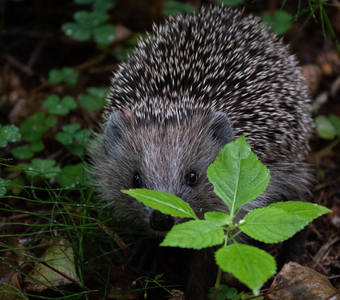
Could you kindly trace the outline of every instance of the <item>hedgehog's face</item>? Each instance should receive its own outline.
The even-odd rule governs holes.
[[[150,208],[133,198],[120,192],[122,189],[145,188],[153,190],[158,190],[174,194],[190,204],[198,216],[202,218],[204,213],[208,211],[226,211],[226,206],[215,194],[206,174],[208,166],[212,163],[223,146],[234,139],[225,113],[213,113],[206,115],[194,115],[182,122],[173,121],[163,125],[154,122],[140,121],[136,122],[133,116],[128,116],[121,112],[115,112],[108,122],[103,142],[103,155],[105,159],[104,165],[98,167],[97,175],[102,186],[103,194],[106,199],[116,204],[130,217],[136,221],[140,221],[146,229],[158,233],[169,230],[174,223],[180,222],[179,218],[172,218]]]

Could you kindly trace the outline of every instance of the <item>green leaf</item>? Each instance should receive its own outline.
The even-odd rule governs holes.
[[[128,194],[133,197],[134,197],[139,201],[152,208],[160,211],[165,214],[168,214],[175,217],[187,218],[191,218],[198,219],[198,218],[188,203],[184,202],[183,200],[172,194],[167,193],[162,191],[158,191],[145,189],[132,189],[128,190],[122,190],[121,192]]]
[[[90,39],[92,32],[92,30],[88,28],[84,28],[78,24],[69,22],[71,23],[66,23],[62,25],[62,31],[68,36],[72,38],[77,41],[85,41]]]
[[[104,12],[98,11],[91,11],[93,12],[85,11],[79,11],[74,14],[74,18],[75,20],[82,28],[91,29],[95,28],[104,23],[107,21],[108,17]]]
[[[272,207],[266,207],[264,208],[256,209],[248,213],[244,218],[245,222],[244,224],[240,226],[240,230],[248,235],[253,238],[262,242],[269,243],[275,243],[286,240],[291,237],[296,233],[301,230],[310,223],[311,219],[307,218],[301,218],[298,214],[290,213],[281,209]]]
[[[13,157],[20,159],[28,159],[33,157],[34,153],[29,145],[25,145],[12,149],[11,154],[12,152]]]
[[[71,85],[75,85],[77,82],[79,76],[79,72],[74,70],[73,69],[68,67],[63,67],[61,71],[63,75],[63,79],[65,83]]]
[[[333,114],[332,113],[329,117],[329,119],[331,123],[335,129],[337,135],[340,136],[340,118],[337,116]]]
[[[221,267],[223,271],[232,273],[237,278],[251,289],[255,296],[259,295],[259,290],[264,283],[276,272],[276,263],[273,257],[264,251],[252,246],[235,243],[229,246],[224,247],[216,251],[215,256],[217,264]]]
[[[93,10],[104,12],[111,9],[115,6],[115,2],[111,0],[94,0],[93,5]]]
[[[207,171],[208,178],[214,186],[214,192],[227,204],[231,216],[233,216],[236,209],[253,200],[265,190],[269,182],[270,177],[269,170],[260,162],[247,143],[245,138],[242,135],[240,138],[228,144],[221,150],[213,164],[210,165]]]
[[[91,134],[90,130],[86,129],[83,129],[79,131],[74,134],[74,138],[82,145],[83,145],[89,141]]]
[[[7,191],[6,186],[10,185],[11,181],[9,180],[7,180],[0,178],[0,197],[1,197],[5,195]]]
[[[266,207],[281,209],[289,213],[298,215],[299,216],[306,219],[310,222],[314,219],[315,219],[324,214],[332,212],[331,210],[327,208],[313,203],[297,201],[284,201],[286,202],[281,202],[273,203]]]
[[[67,133],[71,133],[72,134],[79,130],[81,127],[81,125],[77,123],[73,124],[69,124],[65,125],[62,126],[62,130]]]
[[[227,286],[223,284],[220,284],[219,291],[218,290],[217,300],[220,300],[231,299],[237,295],[238,293],[236,289],[234,288],[230,288]],[[214,292],[215,287],[211,287],[213,288],[210,288],[210,292],[208,296],[208,298],[212,299]]]
[[[30,151],[31,150],[34,152],[38,152],[42,151],[45,147],[43,141],[41,140],[35,140],[37,141],[33,141],[30,147]]]
[[[75,5],[76,4],[80,4],[83,5],[90,4],[94,1],[92,0],[74,0]]]
[[[208,212],[204,214],[204,217],[205,219],[214,223],[217,225],[222,226],[226,225],[229,223],[230,217],[229,215],[221,212]]]
[[[9,141],[10,142],[16,142],[20,140],[21,139],[21,135],[18,128],[14,125],[8,125],[2,126],[0,123],[0,147],[6,147]]]
[[[213,246],[218,245],[222,243],[224,239],[224,233],[222,228],[212,222],[205,220],[193,220],[173,226],[164,239],[160,246],[168,246],[186,248],[200,249]]]
[[[88,95],[79,95],[78,100],[80,104],[84,107],[89,110],[97,110],[102,108],[105,104],[105,99]]]
[[[66,149],[73,154],[81,158],[84,156],[85,145],[73,144],[69,145],[66,145]]]
[[[45,118],[45,114],[41,112],[39,112],[27,118],[25,122],[23,122],[19,128],[21,134],[22,134],[25,141],[31,141],[40,140],[42,136],[42,133],[46,131],[51,127],[55,126],[57,123],[58,119],[54,116],[49,116]]]
[[[87,183],[89,179],[89,175],[85,168],[83,163],[81,163],[76,165],[70,166],[65,166],[62,170],[62,174],[60,174],[56,177],[56,181],[63,187],[68,188],[72,188],[76,187],[80,185],[87,185]]]
[[[281,35],[285,33],[289,30],[290,30],[292,26],[292,22],[294,18],[294,16],[282,10],[278,10],[280,11],[276,11],[273,15],[271,14],[263,14],[262,17],[262,21],[266,23],[268,27],[270,27],[275,34]]]
[[[53,84],[57,84],[63,81],[63,75],[61,71],[62,70],[55,69],[51,69],[49,72],[49,83]]]
[[[47,99],[43,104],[44,108],[47,108],[50,114],[56,114],[63,115],[69,113],[70,110],[76,108],[77,106],[76,102],[74,101],[73,97],[69,96],[66,96],[60,100],[59,96],[55,95],[50,95]]]
[[[31,164],[24,164],[24,167],[23,167],[27,174],[28,175],[34,177],[32,176],[40,175],[46,178],[49,178],[54,177],[60,173],[61,171],[59,167],[54,167],[54,166],[56,162],[55,160],[49,160],[47,159],[45,160],[38,158],[31,160]]]
[[[56,140],[57,140],[64,145],[71,145],[73,142],[73,135],[69,133],[65,132],[58,132],[56,136]]]
[[[96,97],[104,99],[106,98],[108,93],[110,92],[110,88],[106,87],[100,87],[102,88],[94,87],[88,87],[86,90],[88,94],[94,97]]]
[[[315,121],[317,134],[321,137],[325,139],[333,139],[337,133],[334,127],[330,121],[326,116],[320,115],[315,118]]]
[[[103,25],[98,27],[94,29],[94,40],[99,44],[108,45],[112,43],[114,41],[115,37],[116,27],[110,24],[106,24],[108,25]]]
[[[226,6],[231,7],[235,7],[240,5],[244,3],[246,1],[244,0],[218,0],[216,1],[220,4],[224,4]]]
[[[194,12],[195,10],[196,9],[192,6],[188,4],[179,2],[177,1],[165,1],[167,2],[163,2],[163,6],[162,13],[163,16],[172,16],[174,17],[180,14],[186,14],[184,13],[190,14]]]

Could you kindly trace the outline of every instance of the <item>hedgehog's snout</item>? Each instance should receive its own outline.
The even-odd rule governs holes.
[[[164,214],[157,210],[153,210],[150,217],[150,226],[153,230],[158,231],[168,231],[173,227],[174,223],[174,219],[172,216],[165,214]]]

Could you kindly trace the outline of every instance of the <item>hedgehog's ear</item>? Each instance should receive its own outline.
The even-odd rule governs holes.
[[[104,149],[106,154],[110,157],[114,157],[116,156],[118,151],[119,151],[119,145],[121,144],[121,140],[125,131],[129,128],[127,122],[130,117],[127,117],[125,113],[117,110],[111,114],[107,122],[107,124],[104,135]]]
[[[231,126],[228,118],[226,114],[222,112],[215,112],[214,114],[213,112],[211,119],[209,123],[209,129],[212,137],[214,141],[215,141],[223,147],[223,146],[232,141],[233,141],[233,134]]]

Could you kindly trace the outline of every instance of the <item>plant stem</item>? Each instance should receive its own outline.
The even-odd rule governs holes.
[[[213,295],[212,300],[216,300],[218,295],[220,284],[221,277],[222,273],[222,269],[219,267],[217,276],[215,284],[214,294]]]
[[[334,30],[333,29],[329,19],[324,8],[323,7],[321,8],[325,23],[326,23],[327,29],[330,35],[336,50],[339,58],[340,60],[340,46],[335,34]]]

